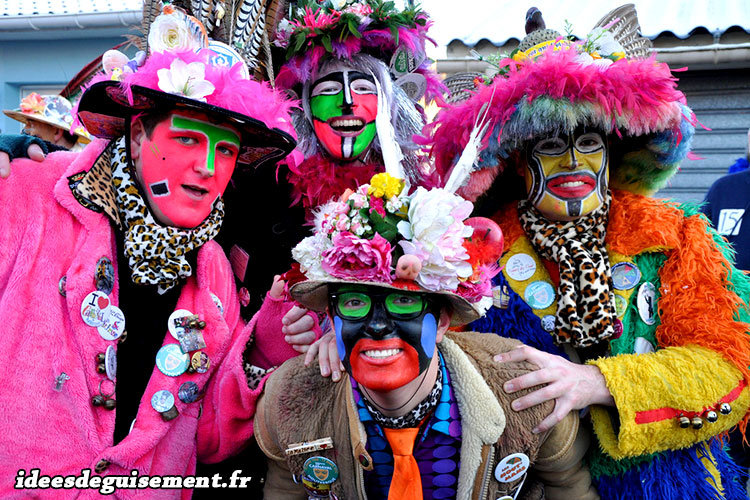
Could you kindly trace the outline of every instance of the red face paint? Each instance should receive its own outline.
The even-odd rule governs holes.
[[[184,110],[174,112],[155,126],[150,138],[143,135],[139,151],[133,154],[137,176],[155,218],[163,224],[184,228],[193,228],[201,224],[211,212],[215,201],[223,194],[234,170],[239,151],[239,134],[231,128],[211,124],[206,114]]]
[[[351,365],[352,377],[360,384],[369,389],[376,391],[390,391],[403,386],[417,378],[420,372],[419,367],[419,355],[414,347],[399,338],[391,338],[383,340],[362,339],[357,342],[351,352],[349,361]],[[367,351],[384,351],[390,349],[402,349],[398,354],[385,357],[372,357],[367,355]]]

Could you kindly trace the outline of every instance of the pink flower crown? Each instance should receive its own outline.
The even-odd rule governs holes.
[[[403,180],[381,172],[355,191],[347,190],[340,199],[321,206],[315,211],[314,234],[301,241],[291,252],[308,281],[350,281],[362,283],[383,284],[405,289],[454,294],[468,301],[481,315],[492,303],[491,279],[500,271],[497,263],[503,248],[502,231],[493,221],[483,218],[468,218],[474,205],[446,189],[419,187],[409,195]]]
[[[439,77],[430,67],[432,61],[427,58],[425,47],[427,42],[434,43],[427,34],[431,24],[428,15],[417,7],[410,7],[400,12],[393,3],[380,0],[349,0],[336,4],[329,1],[313,0],[305,0],[298,2],[289,19],[284,19],[279,23],[273,44],[286,49],[286,62],[277,76],[278,85],[289,89],[309,79],[327,55],[343,60],[349,60],[355,55],[363,52],[382,60],[389,67],[393,78],[399,86],[401,81],[424,80],[424,92],[429,102],[440,95],[444,89]]]

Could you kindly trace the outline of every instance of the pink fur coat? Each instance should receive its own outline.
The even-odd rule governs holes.
[[[19,469],[40,468],[43,475],[76,475],[104,460],[111,463],[103,475],[129,475],[134,468],[142,475],[187,475],[195,473],[196,461],[216,462],[239,450],[252,434],[252,417],[260,389],[249,391],[242,366],[242,355],[250,333],[239,317],[239,304],[230,266],[221,248],[211,240],[198,251],[197,268],[183,287],[176,307],[196,313],[208,324],[203,332],[211,362],[208,372],[168,377],[155,368],[142,398],[133,428],[127,438],[113,447],[115,412],[90,404],[105,376],[97,373],[95,356],[117,341],[107,341],[81,319],[81,303],[95,288],[94,281],[97,259],[107,256],[116,267],[114,232],[106,215],[83,208],[70,193],[67,176],[88,169],[106,144],[97,140],[80,153],[53,153],[42,164],[27,160],[13,161],[11,178],[0,181],[0,206],[3,210],[0,226],[0,358],[2,362],[0,389],[0,498],[24,497],[31,493],[45,498],[98,497],[96,490],[37,490],[33,492],[12,489]],[[151,395],[164,388],[173,393],[180,416],[166,423],[150,405]],[[190,498],[189,490],[117,490],[116,498]],[[187,405],[177,398],[179,386],[190,379],[206,392],[202,400]],[[55,378],[64,372],[70,377],[58,392],[54,390]],[[67,277],[64,297],[57,288],[63,275]],[[164,343],[177,343],[164,327]],[[212,299],[212,292],[222,301],[223,314]],[[118,282],[109,297],[117,305]],[[143,359],[144,364],[154,364],[154,359]]]

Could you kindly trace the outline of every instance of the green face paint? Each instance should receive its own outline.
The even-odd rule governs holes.
[[[328,121],[329,119],[343,114],[341,108],[343,101],[343,91],[333,95],[324,95],[314,96],[310,98],[310,110],[313,117],[318,120],[324,122]]]
[[[327,73],[314,84],[308,101],[313,121],[314,131],[319,142],[332,157],[348,161],[355,159],[365,152],[372,142],[376,134],[375,122],[377,114],[378,99],[374,77],[349,69]]]
[[[240,147],[240,140],[236,133],[232,130],[207,123],[203,121],[191,119],[177,115],[172,115],[172,130],[184,130],[198,132],[204,134],[208,140],[208,148],[206,164],[207,169],[213,176],[214,172],[215,150],[218,143],[225,142]]]

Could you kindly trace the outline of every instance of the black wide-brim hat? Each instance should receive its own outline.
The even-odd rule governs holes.
[[[132,97],[132,105],[119,82],[113,80],[97,82],[87,89],[82,96],[78,106],[78,118],[92,136],[108,139],[113,139],[125,135],[130,125],[131,118],[138,114],[159,111],[168,112],[175,109],[185,109],[203,112],[212,117],[216,117],[216,121],[230,124],[240,131],[241,148],[237,163],[245,167],[256,167],[269,163],[274,164],[292,152],[296,146],[296,141],[290,134],[275,128],[270,128],[257,119],[217,106],[183,96],[168,93],[137,85],[131,85]]]

